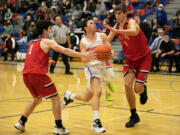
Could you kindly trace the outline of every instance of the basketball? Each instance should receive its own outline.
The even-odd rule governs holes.
[[[100,45],[95,48],[95,52],[97,53],[97,59],[101,61],[107,61],[108,60],[110,55],[111,55],[111,47],[108,45],[102,44]]]

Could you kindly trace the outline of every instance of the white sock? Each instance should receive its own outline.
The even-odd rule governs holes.
[[[93,121],[97,119],[99,119],[99,111],[93,111]]]
[[[75,94],[71,94],[70,97],[71,100],[74,100]]]

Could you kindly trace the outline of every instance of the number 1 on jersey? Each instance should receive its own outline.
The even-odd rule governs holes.
[[[32,49],[34,45],[31,45],[29,53],[29,55],[31,55]]]

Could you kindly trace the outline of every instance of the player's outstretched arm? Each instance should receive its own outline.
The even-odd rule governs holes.
[[[110,31],[109,35],[107,37],[107,41],[110,42],[113,40],[116,34],[116,32],[112,31],[112,27],[111,27],[107,25],[103,24],[103,27],[109,29]],[[117,26],[115,25],[113,28],[115,28]]]
[[[48,49],[52,49],[56,51],[57,52],[65,54],[69,56],[75,57],[86,58],[92,59],[96,58],[96,56],[95,52],[91,51],[92,52],[80,53],[68,48],[65,48],[59,45],[53,40],[45,39],[44,41],[44,45],[45,44],[50,48]]]
[[[128,28],[124,30],[125,29],[118,29],[114,27],[113,28],[108,26],[107,28],[112,32],[118,34],[116,33],[120,33],[124,35],[130,36],[134,36],[138,35],[139,31],[140,31],[140,27],[139,26],[135,21],[136,20],[131,19],[128,24]]]

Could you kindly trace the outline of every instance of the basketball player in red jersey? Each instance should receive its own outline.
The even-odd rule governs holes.
[[[125,54],[126,58],[126,60],[123,67],[124,81],[124,85],[126,93],[126,95],[129,105],[131,113],[130,120],[126,123],[125,127],[132,127],[137,123],[141,120],[140,119],[136,111],[135,95],[134,92],[140,95],[140,101],[141,105],[146,103],[148,98],[146,85],[143,85],[146,81],[149,70],[151,65],[152,59],[150,53],[150,49],[148,46],[147,40],[144,34],[137,23],[136,23],[134,19],[131,19],[127,18],[127,11],[126,7],[122,5],[118,5],[114,10],[116,19],[118,23],[113,28],[108,26],[104,26],[110,29],[111,32],[108,36],[108,40],[111,41],[114,37],[116,34],[122,45],[124,54]]]
[[[55,124],[56,124],[55,128],[53,132],[55,134],[62,134],[64,135],[69,133],[69,131],[65,128],[63,126],[61,118],[60,96],[59,96],[55,86],[52,81],[46,74],[48,72],[49,56],[49,52],[51,48],[57,52],[63,53],[70,56],[76,57],[87,58],[92,58],[92,60],[95,56],[94,52],[80,53],[76,52],[70,49],[60,46],[53,40],[47,39],[48,35],[52,32],[51,27],[51,22],[46,20],[43,20],[38,22],[36,26],[37,30],[37,35],[39,36],[37,39],[33,40],[28,49],[25,61],[24,69],[22,74],[23,74],[24,83],[29,90],[31,94],[33,97],[33,101],[27,105],[25,109],[23,114],[20,119],[19,122],[14,125],[17,129],[21,131],[25,131],[25,123],[26,123],[29,116],[33,111],[37,105],[41,103],[42,99],[42,97],[46,99],[50,98],[52,101],[52,110],[55,120]]]

